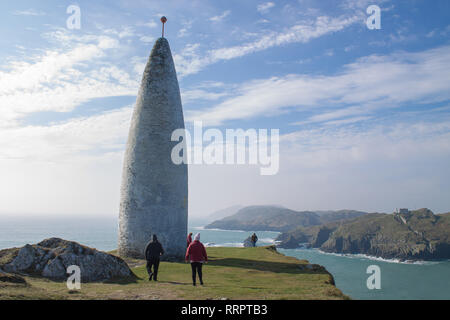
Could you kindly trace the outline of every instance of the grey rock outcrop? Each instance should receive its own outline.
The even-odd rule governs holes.
[[[184,259],[187,230],[188,202],[188,176],[186,163],[176,164],[172,161],[171,155],[174,146],[186,143],[171,140],[174,130],[185,128],[179,87],[174,64],[168,41],[164,38],[159,38],[153,48],[144,72],[142,81],[132,119],[124,162],[122,181],[119,226],[119,255],[137,258],[143,258],[143,252],[147,243],[151,238],[152,234],[156,234],[165,251],[162,260],[180,260]]]
[[[250,236],[244,240],[243,245],[245,247],[253,247],[253,244],[251,240],[252,237]]]
[[[295,237],[291,236],[290,235],[287,239],[278,245],[280,248],[291,249],[298,248],[299,246],[299,242]]]
[[[251,237],[249,237],[245,239],[243,243],[243,246],[246,247],[253,247],[253,245],[251,241]]]
[[[84,246],[74,242],[56,238],[51,238],[34,245],[28,244],[21,248],[4,249],[0,251],[1,269],[9,273],[16,273],[33,275],[37,275],[52,279],[67,279],[68,275],[66,271],[69,266],[76,265],[80,267],[81,273],[81,280],[85,282],[111,280],[112,279],[134,277],[133,273],[125,262],[119,257]]]
[[[4,272],[0,269],[0,285],[1,283],[20,284],[27,284],[26,280],[22,277],[18,275],[12,274],[11,274]]]

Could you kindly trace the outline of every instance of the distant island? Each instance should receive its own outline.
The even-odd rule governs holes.
[[[296,211],[279,206],[248,206],[240,209],[234,214],[211,223],[205,226],[206,229],[244,230],[245,231],[269,231],[286,232],[298,227],[306,227],[320,225],[325,223],[346,220],[361,216],[366,214],[366,212],[351,210],[329,211]]]
[[[436,214],[426,208],[413,211],[408,210],[391,214],[379,213],[366,214],[356,218],[345,221],[327,223],[316,226],[299,226],[293,230],[285,232],[279,235],[277,240],[282,242],[278,245],[283,248],[296,248],[302,245],[313,248],[318,248],[325,252],[347,254],[364,254],[387,259],[412,260],[433,260],[450,259],[450,213]]]

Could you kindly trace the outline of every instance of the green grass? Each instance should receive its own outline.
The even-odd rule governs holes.
[[[83,283],[80,291],[69,292],[64,282],[57,282],[37,277],[24,277],[29,285],[11,284],[0,284],[0,299],[219,299],[223,298],[232,299],[348,299],[341,291],[334,286],[332,276],[323,268],[316,267],[311,270],[306,267],[307,261],[285,256],[279,253],[272,247],[244,248],[207,248],[208,255],[210,260],[203,268],[204,286],[192,286],[190,265],[186,263],[161,262],[158,277],[159,282],[149,282],[145,266],[142,260],[128,261],[137,278],[128,280],[114,281],[106,283]]]

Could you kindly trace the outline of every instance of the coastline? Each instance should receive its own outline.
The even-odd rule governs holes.
[[[305,245],[295,248],[282,248],[285,249],[299,249],[316,250],[322,254],[326,254],[344,257],[353,258],[361,258],[376,261],[380,261],[389,263],[410,264],[423,265],[450,261],[450,259],[436,260],[406,260],[385,258],[376,256],[373,256],[361,253],[352,254],[348,253],[343,253],[329,252],[323,251],[318,248],[307,248],[308,243],[300,243],[300,245]],[[243,233],[248,232],[268,232],[272,233],[281,234],[282,232],[266,230],[253,230],[249,231],[243,230],[236,230],[213,228],[205,228],[205,226],[191,227],[191,229],[202,231],[203,230],[208,231],[231,232],[239,232]],[[234,247],[241,247],[234,244],[238,244],[239,243],[222,243],[221,244],[211,243],[211,247],[217,247],[226,246],[226,244],[230,244]],[[270,242],[278,247],[277,244],[282,242],[275,239],[277,238],[273,238]],[[262,240],[268,240],[267,239],[259,239]],[[267,243],[269,241],[263,241]]]
[[[415,264],[407,263],[390,263],[358,256],[341,256],[337,254],[321,253],[316,250],[298,248],[294,249],[287,249],[277,247],[278,251],[290,257],[295,257],[301,260],[307,260],[311,263],[324,266],[333,276],[336,282],[336,286],[345,294],[355,299],[450,299],[450,295],[445,277],[450,271],[450,262]],[[102,219],[84,217],[67,221],[63,219],[14,219],[14,221],[5,221],[0,218],[0,247],[6,248],[23,246],[28,243],[34,243],[55,235],[67,239],[79,242],[106,252],[114,250],[117,246],[116,219]],[[214,244],[206,250],[214,250],[218,247],[233,243],[235,244],[243,242],[248,234],[244,232],[236,232],[235,230],[217,231],[201,229],[203,222],[189,224],[189,231],[194,233],[201,232],[202,242]],[[376,292],[368,290],[366,286],[367,277],[366,270],[368,266],[376,264],[382,268],[383,289]],[[262,242],[267,238],[276,238],[278,232],[259,232],[258,236]],[[273,245],[273,242],[262,243],[258,241],[257,245]],[[416,279],[412,283],[409,279]]]
[[[354,300],[416,300],[429,299],[446,300],[450,299],[450,292],[448,289],[448,275],[450,271],[450,261],[446,261],[418,263],[399,263],[391,261],[375,260],[368,257],[357,255],[350,255],[345,256],[338,254],[323,253],[316,249],[296,248],[298,249],[286,249],[280,248],[279,251],[286,255],[292,256],[322,265],[335,277],[336,285],[344,294],[351,296]],[[368,272],[369,267],[374,265],[380,268],[381,280],[381,289],[377,290],[370,290],[367,286],[367,281],[370,276]]]
[[[356,254],[336,253],[323,251],[317,248],[304,248],[310,250],[317,250],[319,253],[324,254],[337,256],[351,258],[360,258],[369,260],[378,261],[389,263],[393,263],[411,265],[430,265],[439,263],[444,262],[450,262],[450,259],[434,260],[407,260],[395,259],[391,259],[363,254],[360,253]],[[297,249],[302,249],[301,247]]]

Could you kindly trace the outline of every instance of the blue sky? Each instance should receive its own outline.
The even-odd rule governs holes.
[[[190,165],[190,214],[197,217],[231,205],[278,204],[300,210],[344,208],[391,212],[397,207],[428,207],[437,212],[450,211],[450,32],[450,3],[446,1],[381,1],[371,0],[321,1],[308,0],[288,1],[30,1],[0,3],[0,214],[117,214],[122,161],[132,111],[144,67],[154,42],[161,34],[160,15],[167,16],[166,32],[176,64],[187,126],[194,120],[202,120],[205,125],[220,128],[280,128],[280,172],[275,176],[260,176],[258,167]],[[381,30],[368,30],[366,8],[373,3],[381,8]],[[68,30],[66,7],[74,4],[81,8],[81,30]]]

